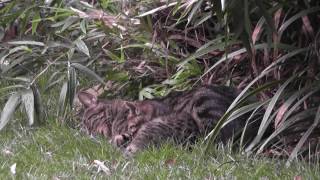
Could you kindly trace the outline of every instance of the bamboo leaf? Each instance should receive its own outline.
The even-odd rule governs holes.
[[[0,88],[0,92],[5,91],[11,90],[14,89],[25,88],[25,86],[20,84],[16,84],[18,85],[7,86],[2,88]]]
[[[312,108],[301,112],[291,117],[277,128],[260,146],[257,152],[258,154],[262,152],[267,144],[273,139],[286,129],[290,127],[293,124],[297,123],[298,121],[302,121],[309,117],[314,115],[317,109],[316,108]]]
[[[8,44],[15,45],[31,45],[40,46],[44,46],[46,45],[42,42],[34,41],[10,41],[12,42],[8,42]]]
[[[121,57],[119,57],[115,54],[108,50],[104,49],[103,50],[106,54],[108,56],[114,61],[122,62],[121,61]]]
[[[64,83],[61,89],[60,94],[58,105],[59,107],[57,115],[59,117],[64,114],[65,108],[65,104],[67,96],[68,84],[69,83],[65,82]]]
[[[89,69],[89,68],[78,63],[72,63],[71,66],[74,67],[79,70],[85,73],[89,76],[95,78],[97,80],[101,83],[105,85],[105,83],[103,79],[93,71]]]
[[[75,67],[68,66],[68,87],[69,103],[70,107],[74,106],[73,105],[73,101],[75,96],[76,90],[77,79],[76,76],[76,72],[74,68]]]
[[[71,26],[71,25],[77,21],[78,21],[79,18],[75,16],[71,16],[69,17],[62,22],[63,26],[61,29],[61,32],[65,31],[65,30]]]
[[[21,94],[22,99],[21,97],[23,103],[28,117],[29,123],[30,126],[34,124],[34,110],[35,112],[34,104],[35,106],[34,101],[34,95],[32,90],[30,89],[26,90]]]
[[[188,22],[187,20],[187,25],[185,26],[189,26],[188,25],[192,20],[197,12],[198,12],[200,8],[202,3],[203,3],[203,0],[199,0],[194,6],[189,14],[188,19],[187,17]]]
[[[172,3],[161,6],[146,12],[139,15],[136,17],[143,17],[148,15],[153,14],[158,11],[165,9],[169,7],[174,6],[178,3],[176,2],[172,2]]]
[[[197,51],[187,58],[177,65],[180,69],[182,67],[190,61],[192,60],[200,57],[216,50],[222,50],[225,46],[226,44],[223,40],[222,42],[222,38],[218,38],[216,39],[211,41],[207,43],[200,47]],[[238,43],[238,41],[228,41],[228,45],[232,45]],[[246,51],[242,51],[240,52],[244,52]]]
[[[53,72],[46,82],[46,85],[45,89],[47,89],[49,85],[50,84],[55,80],[56,76],[57,76],[61,73],[58,71],[54,72]]]
[[[282,84],[273,97],[268,105],[268,106],[262,120],[256,136],[249,146],[247,147],[245,151],[247,152],[251,150],[261,139],[263,136],[263,135],[271,121],[272,117],[271,119],[270,116],[277,102],[284,90],[290,82],[291,83],[296,77],[297,76],[293,76],[287,80],[284,84]]]
[[[34,35],[41,20],[40,14],[39,11],[36,11],[32,21],[32,35]]]
[[[31,88],[33,93],[34,99],[35,116],[37,121],[37,123],[41,123],[44,122],[45,118],[44,120],[44,111],[45,113],[42,100],[40,92],[38,88],[34,85],[32,85]]]
[[[305,142],[312,132],[318,125],[320,121],[320,106],[319,106],[313,123],[304,134],[290,155],[288,161],[287,159],[286,166],[288,167],[293,159],[296,158],[299,151]]]
[[[1,113],[0,122],[0,131],[4,128],[7,123],[8,123],[16,109],[20,103],[21,99],[20,100],[21,96],[19,93],[16,93],[12,94],[6,103]]]
[[[89,49],[88,48],[85,43],[85,42],[80,39],[78,39],[74,42],[78,49],[89,57],[90,57]]]
[[[85,34],[87,33],[86,30],[86,21],[84,20],[83,19],[80,23],[80,27],[81,31]]]
[[[320,90],[320,84],[316,82],[310,86],[305,87],[302,89],[296,92],[287,99],[282,105],[279,109],[279,112],[275,120],[275,128],[276,128],[292,114],[303,102],[313,94]],[[301,98],[289,109],[289,108],[293,103],[296,100],[302,95],[300,94],[304,94],[305,92],[309,92]]]
[[[265,8],[261,0],[255,0],[255,1],[257,5],[261,11],[264,17],[265,18],[268,25],[273,32],[276,32],[276,29],[275,29],[273,20],[271,16]]]
[[[312,7],[314,8],[307,9],[302,11],[295,15],[290,18],[280,26],[279,31],[279,37],[281,37],[283,32],[286,30],[289,25],[290,25],[295,21],[300,18],[308,14],[313,13],[319,11],[320,11],[320,7]]]
[[[208,141],[207,143],[205,152],[206,151],[207,152],[209,148],[215,140],[223,124],[226,120],[231,114],[239,103],[240,99],[242,99],[244,95],[249,89],[253,84],[270,72],[280,63],[286,60],[291,57],[306,51],[310,49],[308,48],[301,48],[303,49],[298,49],[287,54],[281,57],[271,64],[261,72],[259,76],[258,76],[247,85],[237,97],[229,107],[225,114],[222,116],[215,127],[204,139]],[[214,65],[213,66],[213,67],[217,66],[215,65],[225,59],[221,59]],[[244,51],[246,50],[244,49],[243,49]]]

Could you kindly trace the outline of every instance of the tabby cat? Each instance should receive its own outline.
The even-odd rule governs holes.
[[[136,152],[152,144],[157,145],[166,140],[173,140],[178,143],[193,142],[197,137],[206,135],[209,131],[213,129],[217,122],[225,112],[237,95],[237,91],[231,87],[207,85],[192,90],[181,92],[174,92],[161,99],[138,101],[131,102],[122,100],[99,100],[83,92],[78,93],[79,100],[85,105],[85,111],[83,117],[83,124],[89,132],[95,134],[100,133],[111,139],[112,144],[118,147],[122,147],[127,155],[132,155]],[[219,140],[225,142],[232,136],[235,130],[239,130],[244,126],[245,122],[239,119],[230,123],[221,130]]]
[[[84,112],[79,114],[82,116],[82,127],[90,134],[94,135],[101,134],[105,136],[114,145],[118,147],[124,145],[128,139],[132,136],[143,123],[150,120],[155,117],[172,112],[170,108],[159,101],[153,100],[137,101],[131,102],[123,100],[100,100],[96,97],[84,91],[78,93],[78,97],[80,101],[84,107]]]

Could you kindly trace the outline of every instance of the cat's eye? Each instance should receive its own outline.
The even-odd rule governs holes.
[[[135,125],[130,125],[132,126],[128,126],[130,127],[128,128],[131,133],[135,133],[137,129]]]

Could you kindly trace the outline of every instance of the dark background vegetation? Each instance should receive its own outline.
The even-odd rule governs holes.
[[[242,151],[246,152],[288,158],[288,165],[294,158],[301,157],[308,160],[318,158],[319,149],[320,93],[320,41],[320,8],[318,0],[284,0],[280,1],[266,0],[230,0],[223,4],[219,1],[200,0],[196,1],[188,0],[161,2],[163,1],[116,1],[102,0],[98,1],[52,0],[45,1],[29,0],[0,0],[0,94],[1,109],[0,130],[4,129],[15,112],[25,113],[29,125],[46,123],[51,120],[60,123],[73,124],[72,108],[75,95],[79,89],[94,87],[99,87],[101,96],[110,98],[119,97],[129,99],[142,99],[163,96],[173,90],[185,90],[203,84],[216,84],[236,87],[242,91],[208,138],[208,142],[212,142],[224,122],[230,121],[239,115],[249,112],[257,113],[262,120],[257,135]],[[273,131],[264,139],[268,127],[273,127]]]

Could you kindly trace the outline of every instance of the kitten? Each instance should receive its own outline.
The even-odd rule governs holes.
[[[97,99],[97,97],[91,94],[84,91],[82,91],[77,94],[80,102],[83,106],[83,112],[78,114],[81,116],[81,122],[82,128],[86,130],[89,134],[95,135],[100,134],[104,135],[106,138],[111,139],[112,135],[112,123],[114,119],[114,117],[118,116],[118,114],[124,110],[121,108],[125,107],[125,105],[126,101],[120,100],[101,100]]]

